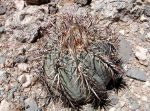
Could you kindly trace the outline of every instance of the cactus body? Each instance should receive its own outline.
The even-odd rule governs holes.
[[[113,45],[107,42],[101,41],[92,41],[91,43],[91,40],[87,38],[83,38],[83,36],[79,36],[80,30],[80,28],[74,27],[70,29],[67,36],[59,38],[57,42],[53,45],[54,42],[50,45],[51,49],[52,49],[48,55],[45,61],[45,70],[46,74],[50,77],[49,83],[55,95],[55,92],[58,92],[63,102],[69,106],[73,107],[74,108],[79,107],[85,104],[90,103],[92,104],[94,108],[106,106],[108,105],[109,101],[107,93],[108,88],[109,89],[113,89],[118,88],[119,90],[119,86],[120,86],[124,87],[125,83],[122,80],[122,72],[120,68],[117,64],[113,63],[113,59],[111,57],[115,52]],[[75,31],[78,32],[76,35]],[[117,81],[120,80],[119,82]]]

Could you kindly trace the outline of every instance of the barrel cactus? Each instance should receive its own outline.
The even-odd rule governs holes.
[[[101,108],[106,106],[109,105],[108,90],[112,90],[113,88],[116,92],[120,89],[125,87],[126,85],[123,79],[123,72],[120,65],[118,62],[116,50],[112,44],[106,41],[102,41],[97,39],[94,39],[86,34],[85,28],[81,26],[77,23],[75,22],[62,36],[58,37],[58,39],[51,41],[50,42],[48,46],[50,49],[50,51],[46,58],[44,66],[45,72],[48,78],[48,82],[50,86],[50,90],[54,93],[51,95],[55,98],[56,97],[60,97],[64,104],[67,106],[74,108],[79,108],[83,105],[88,104],[92,104],[93,107],[96,108],[100,107]]]

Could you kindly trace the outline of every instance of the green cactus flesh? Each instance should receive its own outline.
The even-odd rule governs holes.
[[[107,95],[107,91],[111,85],[111,89],[119,88],[119,86],[120,86],[124,87],[125,83],[122,83],[123,79],[122,78],[122,72],[120,66],[114,63],[112,59],[109,58],[113,55],[112,54],[116,51],[113,45],[107,42],[103,42],[95,41],[91,43],[86,46],[86,49],[82,48],[85,50],[78,50],[74,48],[78,46],[73,45],[74,42],[70,42],[76,40],[76,39],[67,37],[66,41],[68,40],[70,41],[65,43],[67,43],[67,48],[65,48],[59,43],[50,45],[52,50],[50,52],[47,56],[45,62],[44,69],[45,67],[45,72],[49,78],[48,82],[51,88],[51,91],[54,92],[54,97],[55,95],[55,91],[56,89],[58,93],[59,91],[59,96],[61,97],[65,104],[74,108],[79,107],[85,104],[90,103],[96,108],[100,106],[101,107],[107,105],[109,100]],[[68,45],[70,43],[72,45]],[[121,84],[123,85],[118,85]]]

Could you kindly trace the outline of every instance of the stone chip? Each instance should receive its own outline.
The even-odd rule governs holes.
[[[128,77],[138,80],[145,82],[147,80],[146,73],[143,71],[137,68],[132,68],[128,70],[126,74]]]

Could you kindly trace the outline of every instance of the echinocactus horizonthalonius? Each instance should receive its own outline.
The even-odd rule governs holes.
[[[74,17],[72,17],[72,24],[69,29],[62,33],[62,36],[59,36],[57,40],[50,39],[49,45],[50,51],[46,58],[44,66],[45,72],[49,78],[47,82],[49,83],[53,98],[60,97],[64,104],[65,105],[74,108],[79,108],[86,104],[92,104],[93,107],[96,108],[100,107],[101,108],[109,105],[108,90],[113,90],[117,91],[121,89],[121,88],[125,88],[126,85],[123,79],[123,72],[121,66],[118,62],[113,61],[120,61],[117,58],[117,51],[115,48],[115,46],[107,41],[95,39],[87,35],[86,28],[82,26],[78,23]]]

